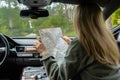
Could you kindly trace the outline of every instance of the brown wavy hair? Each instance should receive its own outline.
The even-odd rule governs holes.
[[[103,14],[101,9],[98,4],[92,3],[83,3],[85,4],[81,4],[76,7],[74,17],[74,24],[76,32],[78,36],[80,42],[83,46],[87,52],[89,54],[94,56],[95,60],[96,60],[101,63],[104,64],[119,64],[120,58],[119,50],[113,35],[112,32],[107,29],[105,23],[103,16]]]

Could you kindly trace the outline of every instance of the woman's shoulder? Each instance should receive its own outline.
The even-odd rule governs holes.
[[[81,47],[80,40],[79,42],[78,38],[74,38],[71,42],[70,46],[69,44],[69,49],[80,49]]]
[[[85,49],[81,43],[78,38],[75,38],[72,41],[70,45],[69,48],[68,48],[69,50],[78,52],[79,54],[83,54],[85,56],[88,55]],[[84,54],[83,53],[84,53]]]
[[[80,44],[79,40],[76,36],[73,40],[72,38],[71,44],[78,43]]]
[[[81,45],[81,44],[78,38],[74,38],[71,42],[70,46],[75,46],[73,47],[77,46],[76,47],[78,46],[80,49]]]

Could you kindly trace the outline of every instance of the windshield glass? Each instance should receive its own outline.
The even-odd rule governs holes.
[[[112,23],[112,26],[115,27],[118,25],[120,25],[120,8],[119,8],[114,12],[115,13],[111,15],[112,22],[111,20]]]
[[[72,15],[73,15],[72,13],[74,6],[70,5],[60,4],[53,4],[44,8],[49,11],[49,16],[47,17],[41,17],[37,19],[25,18],[20,17],[20,12],[22,9],[26,9],[26,7],[18,3],[17,0],[3,0],[1,1],[0,2],[0,32],[7,35],[11,37],[16,36],[24,36],[32,34],[36,34],[39,35],[38,32],[38,31],[40,28],[61,27],[63,34],[69,36],[75,36],[75,33],[73,28]]]
[[[52,5],[45,7],[43,7],[49,11],[49,16],[47,17],[43,17],[36,19],[24,18],[20,17],[20,12],[22,9],[26,9],[26,7],[21,4],[18,3],[17,0],[0,0],[0,32],[11,37],[25,36],[30,35],[35,35],[35,34],[39,35],[38,30],[42,28],[59,27],[61,27],[63,34],[64,35],[69,36],[73,37],[71,36],[76,36],[74,29],[72,19],[73,21],[73,10],[75,6],[66,4],[56,3],[58,4],[54,3]],[[115,25],[120,24],[120,15],[119,16],[118,14],[120,14],[120,10],[120,9],[118,9],[111,19],[114,26]],[[117,18],[116,15],[116,13],[117,14]]]

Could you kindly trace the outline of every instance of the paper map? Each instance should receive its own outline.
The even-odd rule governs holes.
[[[54,55],[54,57],[55,55],[58,60],[62,58],[63,58],[63,57],[65,54],[68,47],[68,45],[62,38],[62,32],[61,28],[57,27],[59,28],[50,28],[40,29],[39,31],[40,37],[42,41],[47,49],[48,52],[55,53]]]

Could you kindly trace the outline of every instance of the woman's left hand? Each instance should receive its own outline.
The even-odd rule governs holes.
[[[71,43],[71,39],[70,38],[66,36],[62,36],[63,40],[65,40],[65,42],[69,45]]]
[[[47,52],[46,48],[40,39],[38,40],[33,44],[34,48],[36,48],[37,51],[40,52],[41,56],[44,56]]]

